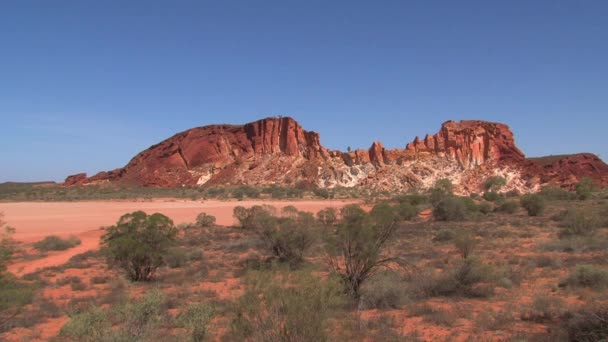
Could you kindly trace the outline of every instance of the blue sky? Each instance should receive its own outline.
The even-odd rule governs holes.
[[[529,156],[590,151],[608,160],[606,133],[608,121],[608,1],[137,1],[0,1],[0,155],[0,181],[63,180],[66,175],[81,172],[94,173],[123,166],[140,151],[184,129],[215,123],[243,123],[274,115],[291,115],[307,129],[319,132],[324,146],[339,149],[367,147],[376,139],[388,147],[403,147],[417,135],[436,132],[444,120],[477,119],[504,122],[513,128],[518,146]]]

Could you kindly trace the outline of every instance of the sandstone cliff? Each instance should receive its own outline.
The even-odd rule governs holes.
[[[489,176],[500,175],[507,179],[505,190],[532,191],[547,183],[570,186],[583,176],[590,176],[600,184],[608,184],[608,166],[594,155],[586,154],[555,159],[550,162],[529,161],[515,144],[512,131],[504,124],[475,120],[443,123],[439,132],[421,139],[417,137],[402,149],[386,149],[376,140],[367,151],[362,149],[350,152],[330,151],[322,146],[318,133],[304,130],[292,117],[264,119],[243,125],[214,125],[189,129],[161,142],[138,154],[123,168],[101,173],[89,178],[84,174],[69,176],[64,185],[94,184],[108,182],[145,186],[158,186],[165,187],[238,184],[265,185],[275,184],[291,186],[301,183],[323,187],[366,185],[375,188],[394,191],[429,188],[439,178],[451,178],[458,192],[467,193],[479,190],[484,180]]]

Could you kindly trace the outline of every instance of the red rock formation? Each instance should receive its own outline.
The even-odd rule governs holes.
[[[543,172],[542,177],[544,183],[550,183],[559,185],[568,188],[573,188],[582,178],[587,177],[591,178],[597,185],[604,186],[608,185],[608,165],[603,162],[598,156],[590,153],[579,153],[581,154],[550,156],[537,158],[528,159],[542,168]]]
[[[161,187],[234,184],[271,185],[317,184],[321,186],[351,186],[363,184],[387,190],[427,187],[440,177],[455,177],[462,192],[477,191],[484,178],[498,173],[511,175],[511,189],[537,189],[538,185],[552,183],[569,187],[584,176],[589,176],[599,184],[608,185],[608,166],[594,155],[584,154],[541,160],[527,160],[515,144],[513,135],[507,125],[482,121],[445,122],[438,133],[415,139],[403,149],[385,149],[380,142],[374,142],[368,150],[360,149],[351,152],[329,151],[320,144],[319,134],[305,130],[291,117],[280,118],[268,118],[243,125],[216,125],[194,128],[177,134],[139,153],[123,168],[99,173],[87,179],[86,174],[70,175],[63,184],[70,185],[110,182]]]
[[[71,175],[65,178],[64,185],[69,186],[76,185],[80,185],[84,184],[87,180],[87,174],[85,173],[78,173],[80,174]]]
[[[428,135],[422,140],[418,137],[406,145],[406,150],[417,153],[428,153],[444,155],[457,161],[464,168],[468,168],[481,165],[488,161],[519,162],[525,159],[524,154],[516,147],[512,133],[507,125],[476,120],[468,120],[459,122],[449,121],[443,123],[440,131],[432,136]]]

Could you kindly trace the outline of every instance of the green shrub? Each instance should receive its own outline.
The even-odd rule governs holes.
[[[568,321],[566,327],[569,341],[604,341],[608,340],[608,305],[604,303],[600,304],[595,303],[586,306],[581,310],[573,315]]]
[[[433,210],[433,215],[436,220],[443,221],[459,221],[467,219],[469,210],[466,203],[459,197],[450,196],[444,199],[437,203]]]
[[[331,340],[326,332],[328,328],[328,321],[344,302],[343,295],[339,284],[335,279],[321,280],[309,274],[301,272],[282,273],[253,271],[249,273],[244,281],[247,285],[245,294],[240,297],[231,311],[235,314],[230,326],[229,332],[224,340],[233,341],[326,341]]]
[[[592,192],[596,190],[596,186],[593,182],[590,177],[584,177],[577,183],[576,188],[576,192],[580,200],[584,200],[588,199],[592,196]]]
[[[191,341],[196,342],[200,342],[204,341],[207,334],[207,327],[211,321],[214,315],[214,311],[208,304],[192,304],[188,306],[186,310],[178,315],[177,320],[178,325],[186,329]]]
[[[429,199],[432,205],[435,206],[442,201],[447,198],[453,196],[453,186],[452,182],[448,179],[441,179],[436,182],[434,187],[430,189],[429,194]]]
[[[505,178],[501,176],[492,176],[494,177],[490,177],[484,182],[483,187],[486,192],[490,192],[494,193],[498,192],[501,188],[505,186],[507,182]]]
[[[508,200],[499,205],[495,210],[495,211],[503,213],[512,214],[516,212],[520,205],[516,202],[511,200]]]
[[[210,227],[216,224],[216,217],[205,213],[201,213],[197,216],[196,220],[196,224],[201,227]]]
[[[482,214],[486,215],[492,212],[493,212],[494,208],[490,203],[486,202],[481,202],[477,207],[477,208]]]
[[[538,216],[542,214],[545,208],[545,203],[542,196],[535,194],[526,194],[520,198],[520,203],[522,207],[526,210],[529,216]]]
[[[437,276],[432,276],[426,275],[431,279],[424,279],[419,282],[420,291],[429,296],[453,296],[476,297],[488,297],[494,293],[494,287],[493,283],[496,279],[494,272],[490,266],[482,263],[473,258],[468,258],[455,266],[451,271],[447,271]]]
[[[108,318],[107,312],[101,308],[95,307],[89,310],[71,317],[69,321],[61,327],[59,336],[62,340],[73,341],[95,342],[102,341],[111,341],[114,334],[112,330],[112,325]]]
[[[456,234],[453,229],[440,229],[433,239],[433,241],[437,241],[440,242],[453,240],[455,238]]]
[[[543,187],[539,193],[538,194],[542,196],[544,198],[548,200],[571,200],[576,198],[576,194],[573,193],[560,188],[554,187]]]
[[[328,227],[333,226],[337,221],[337,210],[334,208],[328,207],[317,212],[317,219],[323,226]]]
[[[574,236],[589,236],[593,235],[600,225],[600,221],[594,216],[586,214],[579,210],[571,209],[564,212],[560,213],[559,217],[561,230],[558,234],[560,238],[566,238]]]
[[[0,332],[4,332],[10,328],[11,324],[15,317],[23,308],[23,307],[32,302],[34,291],[33,287],[21,281],[11,274],[9,273],[0,274]]]
[[[454,239],[454,243],[462,258],[463,259],[468,259],[471,255],[477,244],[477,242],[475,238],[471,232],[463,230],[456,232]]]
[[[402,279],[394,272],[383,272],[373,277],[361,287],[361,296],[359,308],[364,309],[398,309],[408,301],[408,292]]]
[[[503,198],[503,196],[502,196],[498,193],[490,191],[484,193],[483,198],[484,199],[487,201],[492,202],[498,202],[502,200]]]
[[[429,198],[426,195],[417,193],[412,193],[410,194],[397,196],[393,199],[400,203],[408,203],[413,206],[417,206],[429,202]]]
[[[591,265],[578,265],[575,269],[564,282],[559,285],[566,286],[573,286],[588,287],[596,289],[605,289],[608,285],[608,271],[599,267]]]
[[[417,217],[418,213],[418,209],[413,205],[408,202],[402,202],[397,205],[396,209],[398,217],[402,220],[407,221],[411,220]]]
[[[178,232],[173,223],[168,217],[158,213],[148,215],[142,211],[122,215],[117,224],[108,228],[106,233],[102,238],[102,247],[109,260],[122,268],[133,281],[146,281],[152,278],[157,268],[164,264],[164,259],[170,248],[175,243]]]
[[[65,239],[59,237],[54,235],[45,237],[43,240],[34,243],[33,247],[41,252],[54,251],[61,251],[69,249],[81,244],[81,240],[75,236],[71,236]]]

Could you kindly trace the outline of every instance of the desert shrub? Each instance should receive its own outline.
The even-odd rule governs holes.
[[[428,196],[418,193],[412,193],[410,194],[397,196],[393,199],[400,203],[408,203],[413,206],[416,206],[427,203],[429,200]]]
[[[106,276],[95,276],[90,279],[90,283],[93,284],[106,284],[109,280],[110,278]]]
[[[95,307],[89,310],[71,317],[69,321],[61,327],[59,336],[62,340],[71,341],[83,341],[88,342],[111,341],[114,334],[112,330],[112,325],[108,318],[108,313],[101,308]]]
[[[4,214],[0,213],[0,279],[1,281],[6,271],[6,267],[8,263],[11,259],[14,252],[16,243],[12,236],[15,232],[14,228],[8,227],[3,220],[3,215]]]
[[[171,248],[163,257],[164,263],[171,268],[178,268],[183,266],[187,263],[188,259],[188,251],[183,248]]]
[[[254,187],[248,186],[240,186],[232,190],[232,196],[238,199],[241,199],[245,197],[252,198],[259,198],[261,191],[258,189]]]
[[[588,287],[596,289],[603,289],[608,287],[608,271],[599,267],[591,265],[577,265],[574,271],[560,284],[561,286]]]
[[[207,334],[207,327],[214,315],[214,311],[210,305],[198,303],[200,304],[192,304],[188,306],[184,312],[180,313],[177,317],[177,321],[178,325],[186,329],[190,340],[194,342],[200,342],[204,341]]]
[[[327,234],[325,243],[328,265],[341,279],[347,293],[352,299],[358,299],[360,286],[381,267],[394,260],[394,258],[382,255],[387,243],[393,239],[398,217],[393,207],[384,202],[373,207],[369,214],[357,205],[348,205],[342,208],[341,212],[342,220],[337,226],[336,234]]]
[[[483,187],[486,192],[488,192],[497,193],[501,188],[505,186],[507,182],[505,178],[501,176],[492,176],[494,177],[490,177],[484,182]]]
[[[323,188],[313,188],[313,194],[318,197],[325,199],[329,199],[331,196],[331,194],[327,189]]]
[[[142,211],[139,211],[123,215],[115,225],[108,228],[106,233],[102,238],[103,249],[110,262],[121,267],[133,281],[146,281],[152,278],[157,268],[164,264],[164,259],[171,246],[175,244],[176,238],[178,232],[173,223],[168,217],[158,213],[148,215]]]
[[[560,238],[565,238],[575,236],[589,236],[593,235],[600,225],[600,222],[598,218],[592,215],[583,213],[581,210],[570,209],[565,212],[561,212],[556,219],[561,221],[559,225],[561,229],[558,234]]]
[[[430,189],[429,194],[429,199],[432,205],[435,206],[440,202],[449,197],[453,196],[453,186],[452,182],[448,179],[440,179],[436,181],[436,182],[433,188]]]
[[[494,293],[494,282],[496,278],[495,272],[490,265],[484,264],[474,258],[469,258],[460,262],[450,271],[446,271],[439,275],[423,275],[423,277],[418,279],[417,286],[419,291],[428,296],[453,296],[476,297],[488,297]]]
[[[489,191],[484,193],[483,198],[484,199],[487,201],[492,202],[498,202],[502,200],[503,200],[503,195],[502,197],[499,193],[491,191]]]
[[[486,215],[492,212],[493,212],[494,208],[490,203],[486,202],[483,202],[479,204],[478,203],[477,208],[482,214]]]
[[[116,307],[105,310],[95,306],[85,311],[73,315],[67,323],[61,328],[59,336],[62,340],[75,341],[139,341],[148,340],[153,337],[156,329],[164,318],[164,306],[166,298],[160,290],[149,291],[142,299],[128,301]]]
[[[443,221],[458,221],[465,220],[468,216],[469,209],[467,208],[467,204],[459,197],[450,196],[440,201],[433,209],[433,215],[436,220]]]
[[[201,227],[210,227],[216,224],[216,217],[205,213],[199,213],[196,219],[196,224]]]
[[[560,318],[565,312],[565,303],[558,297],[543,295],[536,295],[530,307],[522,312],[521,319],[525,321],[531,321],[541,323],[554,321]]]
[[[307,273],[299,272],[284,273],[255,271],[248,274],[245,280],[247,285],[245,293],[237,301],[231,311],[236,314],[231,323],[228,335],[223,338],[228,341],[239,341],[243,340],[260,341],[326,341],[330,340],[326,332],[329,319],[344,302],[342,293],[339,283],[334,279],[321,280]]]
[[[576,194],[573,193],[560,188],[554,187],[543,187],[539,193],[538,194],[542,196],[544,198],[548,200],[571,200],[576,198]]]
[[[573,315],[568,321],[566,327],[569,341],[583,341],[587,342],[598,341],[604,341],[608,340],[608,305],[604,303],[600,304],[595,303],[586,306],[581,310]]]
[[[359,308],[366,309],[397,309],[399,308],[408,301],[408,291],[402,279],[395,272],[382,272],[373,277],[361,287],[361,295]]]
[[[337,210],[334,208],[328,207],[317,212],[317,219],[323,226],[328,227],[333,226],[337,221]]]
[[[397,214],[400,220],[408,221],[414,219],[418,214],[418,209],[413,205],[409,202],[401,202],[397,205],[396,210]]]
[[[596,190],[596,186],[593,182],[590,177],[584,177],[577,183],[576,188],[576,192],[580,200],[584,200],[588,199],[592,196],[592,192]]]
[[[81,244],[81,240],[75,236],[71,236],[67,238],[63,239],[58,236],[52,235],[44,238],[44,239],[34,243],[33,247],[41,252],[52,251],[60,251],[75,247],[76,246]]]
[[[454,239],[454,244],[459,252],[460,256],[465,260],[470,257],[477,244],[477,242],[474,236],[470,231],[460,230],[455,234]]]
[[[6,331],[7,329],[11,327],[11,324],[16,317],[22,310],[24,306],[32,302],[34,291],[33,287],[21,281],[8,272],[0,276],[0,332]]]
[[[442,229],[437,232],[437,233],[433,239],[433,241],[443,242],[444,241],[449,241],[454,239],[456,234],[454,230],[450,229]]]
[[[270,207],[254,206],[248,209],[239,209],[235,208],[234,214],[244,228],[251,230],[259,237],[271,254],[281,262],[287,262],[293,265],[297,265],[303,260],[304,254],[314,241],[315,237],[316,221],[311,213],[303,212],[298,211],[295,207],[286,207],[283,211],[283,216],[279,217],[274,215],[275,208]]]
[[[516,202],[511,200],[508,200],[499,205],[495,210],[495,211],[503,213],[512,214],[516,212],[520,205]]]
[[[542,196],[535,194],[526,194],[520,198],[520,203],[522,207],[526,210],[529,216],[538,216],[542,214],[545,208],[545,203]]]

